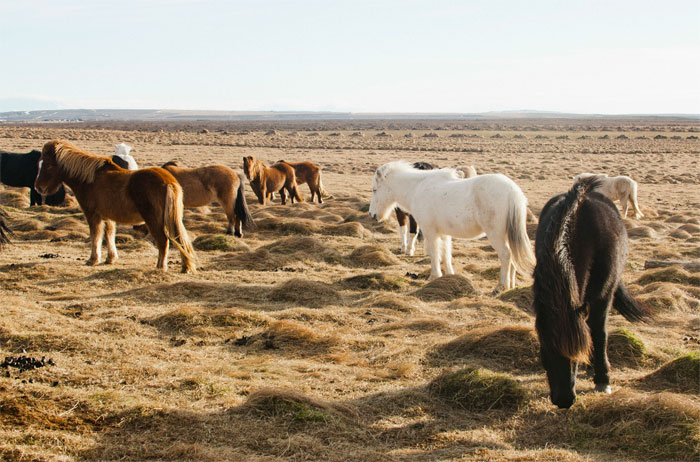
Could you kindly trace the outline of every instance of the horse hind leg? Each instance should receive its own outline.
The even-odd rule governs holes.
[[[609,309],[612,302],[612,293],[608,298],[597,300],[589,304],[590,311],[587,323],[591,333],[593,349],[592,353],[595,391],[609,394],[611,392],[609,372],[610,366],[607,354],[607,339],[606,322]]]
[[[438,235],[430,233],[431,234],[424,233],[425,241],[425,250],[431,260],[431,272],[429,278],[431,280],[438,278],[442,276],[441,265],[441,240]]]
[[[444,262],[445,272],[447,275],[451,275],[455,274],[452,264],[452,237],[447,235],[446,235],[441,238],[442,244],[441,249],[443,264]]]
[[[93,266],[99,263],[101,256],[101,250],[104,227],[104,223],[100,216],[91,216],[88,220],[88,224],[90,229],[91,247],[91,255],[86,264],[89,266]]]
[[[629,204],[629,198],[627,195],[623,195],[625,196],[621,197],[620,202],[622,206],[622,210],[621,214],[623,218],[626,218],[627,216]]]
[[[505,242],[496,244],[489,239],[492,245],[495,249],[500,259],[501,265],[499,276],[499,282],[496,288],[494,289],[493,294],[496,295],[504,290],[508,290],[514,287],[514,282],[513,284],[515,269],[515,265],[513,261],[512,254],[510,250]]]
[[[111,220],[105,220],[105,234],[107,246],[107,257],[105,263],[110,264],[116,262],[118,259],[118,254],[115,241],[116,235],[116,223]]]
[[[408,248],[408,253],[410,256],[414,256],[415,252],[416,243],[420,229],[419,226],[415,220],[412,215],[409,215],[409,222],[410,240]]]

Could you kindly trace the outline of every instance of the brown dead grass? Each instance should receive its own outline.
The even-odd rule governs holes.
[[[430,282],[415,292],[414,295],[418,298],[424,301],[449,301],[461,297],[475,295],[476,291],[470,280],[463,276],[455,274],[441,277]]]

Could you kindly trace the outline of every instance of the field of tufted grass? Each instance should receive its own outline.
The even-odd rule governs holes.
[[[142,167],[175,160],[188,167],[220,162],[242,172],[242,156],[251,155],[266,160],[310,160],[322,166],[324,185],[335,196],[324,203],[259,206],[249,188],[246,196],[259,228],[238,239],[223,236],[225,216],[217,205],[186,211],[186,225],[196,243],[200,271],[194,275],[177,274],[179,255],[171,252],[171,273],[155,271],[156,250],[149,241],[125,226],[118,229],[119,262],[87,268],[88,228],[76,203],[60,208],[28,207],[28,191],[0,186],[0,202],[10,214],[14,243],[0,253],[0,358],[22,355],[53,360],[54,364],[20,373],[13,367],[0,370],[0,458],[11,460],[359,460],[697,460],[700,454],[700,275],[678,267],[644,270],[645,260],[700,260],[700,123],[656,120],[609,121],[417,122],[312,123],[271,126],[240,124],[0,126],[0,149],[19,153],[40,148],[47,139],[62,138],[96,154],[112,154],[114,143],[129,142]],[[479,173],[505,173],[524,190],[535,218],[548,198],[569,188],[572,176],[587,171],[629,175],[639,183],[639,202],[645,218],[626,220],[631,248],[625,279],[631,293],[658,313],[654,324],[631,324],[615,313],[609,321],[613,395],[596,395],[584,369],[578,376],[579,401],[567,412],[550,404],[544,373],[538,361],[528,279],[516,289],[493,298],[499,263],[487,240],[454,242],[454,263],[458,276],[427,283],[429,265],[420,245],[415,257],[400,255],[395,222],[377,224],[367,214],[374,168],[395,159],[432,162],[440,166],[475,165]],[[534,238],[535,219],[528,228]]]

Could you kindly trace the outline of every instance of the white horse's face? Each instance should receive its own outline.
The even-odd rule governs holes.
[[[373,190],[372,199],[370,204],[369,213],[371,217],[381,222],[389,218],[390,213],[394,209],[396,202],[393,198],[390,186],[386,180],[387,168],[386,170],[386,165],[377,169],[373,179]]]

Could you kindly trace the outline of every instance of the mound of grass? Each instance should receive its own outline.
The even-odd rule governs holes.
[[[430,355],[439,362],[450,361],[463,361],[473,357],[488,363],[492,367],[497,367],[501,370],[507,371],[514,370],[539,370],[539,344],[536,333],[530,326],[512,325],[498,328],[482,328],[474,330],[438,347]]]
[[[336,337],[318,333],[311,329],[301,324],[291,320],[282,320],[274,323],[264,332],[258,336],[263,344],[264,348],[273,350],[280,349],[286,351],[295,350],[294,354],[304,357],[315,354],[325,353],[333,346],[339,342]]]
[[[413,295],[424,301],[449,301],[466,296],[471,296],[476,294],[476,290],[470,280],[463,276],[459,275],[447,275],[432,281],[416,291]]]
[[[665,364],[655,371],[638,380],[641,384],[653,389],[666,390],[671,389],[675,391],[687,393],[700,394],[700,352],[695,351],[679,357]]]
[[[629,238],[634,239],[647,238],[651,238],[655,237],[655,233],[653,229],[647,226],[640,226],[629,229],[627,232]]]
[[[408,313],[412,312],[422,305],[422,302],[416,298],[411,296],[402,296],[394,294],[378,294],[369,299],[362,302],[363,305],[369,307],[375,307],[388,309]]]
[[[399,330],[410,330],[420,332],[436,332],[445,330],[449,328],[449,324],[443,319],[430,318],[426,317],[427,318],[415,319],[382,325],[373,330],[376,332],[387,332]]]
[[[44,223],[39,220],[32,218],[26,218],[28,219],[14,220],[12,222],[12,228],[14,232],[22,232],[35,231],[40,230],[44,228]]]
[[[533,313],[533,302],[534,298],[531,285],[527,287],[518,287],[504,292],[498,295],[497,299],[507,302],[512,303],[520,309],[526,312]]]
[[[279,234],[295,234],[308,235],[320,232],[320,227],[319,223],[313,220],[294,218],[296,219],[291,220],[272,217],[270,218],[264,218],[256,220],[256,226],[259,231],[273,231]]]
[[[399,290],[406,285],[406,281],[402,278],[398,276],[390,276],[384,273],[369,273],[347,278],[340,282],[340,286],[351,290],[374,290],[395,291]]]
[[[644,294],[637,296],[638,301],[652,309],[656,313],[680,311],[689,311],[693,302],[686,292],[674,284],[665,282],[660,282],[656,283],[651,283],[645,287]]]
[[[266,249],[275,254],[288,255],[296,254],[304,259],[311,259],[335,263],[340,261],[341,257],[338,251],[315,238],[306,236],[292,236],[274,242],[264,247]]]
[[[247,327],[265,327],[269,325],[268,319],[260,314],[232,308],[221,308],[209,310],[203,308],[186,306],[174,310],[147,321],[147,323],[167,333],[183,333],[188,334],[205,333],[201,328],[210,327],[242,328]]]
[[[476,412],[494,409],[516,410],[527,402],[529,398],[527,391],[515,380],[503,374],[498,374],[486,369],[466,368],[458,371],[445,373],[433,380],[428,387],[429,392],[440,397],[446,401],[451,402],[467,410]]]
[[[347,406],[334,404],[290,390],[265,388],[252,392],[240,410],[252,412],[265,417],[281,417],[290,421],[304,424],[323,423],[328,423],[339,418],[353,417],[356,413]]]
[[[363,267],[381,267],[395,265],[400,263],[397,257],[392,254],[386,247],[379,245],[364,245],[366,246],[355,248],[347,258],[349,262],[352,266]]]
[[[648,362],[650,358],[643,341],[637,336],[628,330],[623,328],[618,328],[608,334],[608,354],[610,362],[614,366],[620,366],[631,367],[640,366]]]
[[[224,251],[249,250],[249,247],[239,239],[233,237],[233,236],[218,234],[211,235],[202,235],[197,237],[193,242],[193,247],[198,250],[203,251]]]
[[[636,284],[643,285],[647,285],[656,282],[668,282],[685,285],[700,285],[700,276],[692,275],[688,272],[679,266],[669,266],[669,267],[653,270],[644,271],[646,273],[636,281]]]
[[[344,223],[324,226],[321,230],[324,234],[355,237],[360,238],[368,238],[371,234],[360,222],[348,222]]]
[[[314,308],[320,308],[329,305],[339,303],[341,298],[337,291],[331,286],[323,282],[297,278],[293,278],[282,283],[273,288],[269,294],[269,298],[274,301],[283,302]]]

